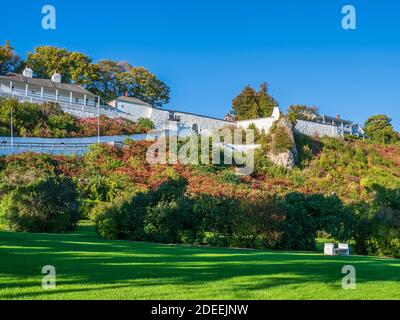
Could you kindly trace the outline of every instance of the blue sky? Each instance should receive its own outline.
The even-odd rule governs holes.
[[[322,113],[336,115],[363,123],[368,116],[379,113],[385,113],[391,116],[396,129],[400,130],[400,25],[400,2],[393,0],[306,0],[302,1],[296,0],[171,0],[111,1],[41,0],[9,1],[1,0],[0,43],[9,39],[19,54],[24,55],[38,45],[54,45],[86,53],[96,61],[107,58],[129,62],[134,65],[147,67],[171,87],[171,101],[168,107],[218,117],[222,117],[230,108],[232,99],[247,84],[257,87],[263,81],[269,82],[271,93],[278,101],[283,111],[291,104],[307,104],[319,107]],[[341,25],[341,8],[346,4],[354,5],[357,10],[357,30],[342,30]],[[54,5],[57,11],[57,29],[46,31],[41,28],[41,8],[47,4]]]

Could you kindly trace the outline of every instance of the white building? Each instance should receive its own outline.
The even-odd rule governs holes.
[[[9,73],[2,75],[0,73],[0,95],[13,97],[21,100],[35,102],[56,102],[64,106],[81,107],[90,107],[97,108],[100,102],[99,97],[93,94],[79,85],[63,83],[61,81],[61,75],[54,73],[51,79],[45,79],[33,78],[33,71],[28,66],[23,72],[23,74]]]
[[[0,76],[0,96],[17,98],[21,101],[26,101],[38,103],[51,102],[59,103],[64,111],[79,117],[92,117],[102,114],[112,118],[122,117],[134,121],[136,121],[141,118],[151,119],[157,130],[167,130],[180,132],[185,129],[190,129],[199,134],[208,134],[215,129],[228,126],[234,126],[243,128],[247,128],[252,123],[259,129],[268,132],[274,122],[279,119],[280,115],[279,107],[274,109],[271,117],[239,121],[232,121],[232,116],[226,116],[222,119],[186,112],[154,107],[147,103],[136,98],[123,96],[109,102],[108,105],[101,105],[99,97],[93,94],[79,85],[62,83],[60,74],[56,73],[49,79],[44,79],[34,78],[32,69],[27,67],[22,74],[8,73]]]
[[[122,113],[130,114],[135,121],[141,118],[147,118],[152,120],[156,129],[163,130],[180,131],[186,129],[191,129],[200,134],[208,134],[214,129],[233,125],[238,127],[247,128],[252,123],[259,129],[268,132],[274,122],[279,119],[280,115],[279,108],[274,108],[272,116],[267,118],[263,118],[239,121],[232,121],[186,112],[167,109],[154,107],[136,98],[122,96],[109,102],[109,106]]]

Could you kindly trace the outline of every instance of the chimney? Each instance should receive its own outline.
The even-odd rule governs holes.
[[[28,64],[25,69],[23,71],[23,76],[31,78],[33,77],[33,73],[32,68],[31,70]]]
[[[52,75],[51,79],[52,81],[57,83],[61,83],[61,75],[57,73],[57,71]]]

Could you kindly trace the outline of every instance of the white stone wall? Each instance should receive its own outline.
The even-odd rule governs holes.
[[[123,101],[118,101],[117,99],[116,104],[116,109],[122,112],[127,113],[133,116],[133,120],[135,121],[139,119],[140,118],[151,118],[152,109],[153,108],[142,105],[135,104]]]
[[[234,123],[223,120],[192,114],[175,111],[164,110],[156,108],[152,108],[151,119],[155,125],[156,129],[162,130],[167,129],[180,131],[186,129],[192,129],[194,125],[197,125],[198,133],[203,134],[208,134],[214,129],[230,125]],[[169,121],[170,112],[173,112],[174,116],[180,118],[180,121]]]
[[[339,127],[329,124],[320,123],[309,121],[301,120],[297,120],[296,126],[295,127],[295,131],[312,137],[315,136],[321,137],[325,136],[332,137],[340,137],[341,135],[341,130]]]
[[[257,119],[234,122],[227,121],[222,119],[213,118],[199,115],[176,111],[149,107],[123,101],[116,101],[116,110],[112,112],[100,109],[100,113],[112,118],[119,117],[123,117],[136,122],[140,118],[148,118],[152,120],[157,130],[171,130],[181,132],[182,130],[193,129],[196,127],[199,134],[210,134],[212,130],[219,128],[233,125],[234,126],[246,128],[252,123],[253,123],[261,130],[268,132],[274,122],[279,119],[280,115],[279,108],[275,108],[273,112],[272,117]],[[72,109],[65,106],[64,111],[82,118],[97,116],[97,110],[93,109],[93,111],[88,108],[81,110]],[[179,121],[170,121],[170,115],[172,113],[174,118],[179,118]]]
[[[280,111],[278,107],[275,107],[271,116],[272,117],[262,118],[253,119],[247,120],[236,121],[238,127],[246,128],[246,129],[250,126],[248,125],[254,124],[257,129],[262,130],[267,134],[275,121],[279,120],[280,116]]]
[[[74,117],[81,118],[87,118],[96,117],[97,115],[97,114],[90,112],[74,109],[63,107],[62,106],[62,110],[67,113],[73,115]]]

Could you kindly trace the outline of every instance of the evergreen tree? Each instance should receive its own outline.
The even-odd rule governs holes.
[[[268,85],[264,83],[260,85],[260,89],[258,92],[248,85],[247,85],[237,97],[235,97],[232,103],[232,108],[231,112],[235,117],[236,120],[241,120],[259,118],[272,116],[271,115],[274,107],[278,107],[278,104],[274,98],[268,93]]]

